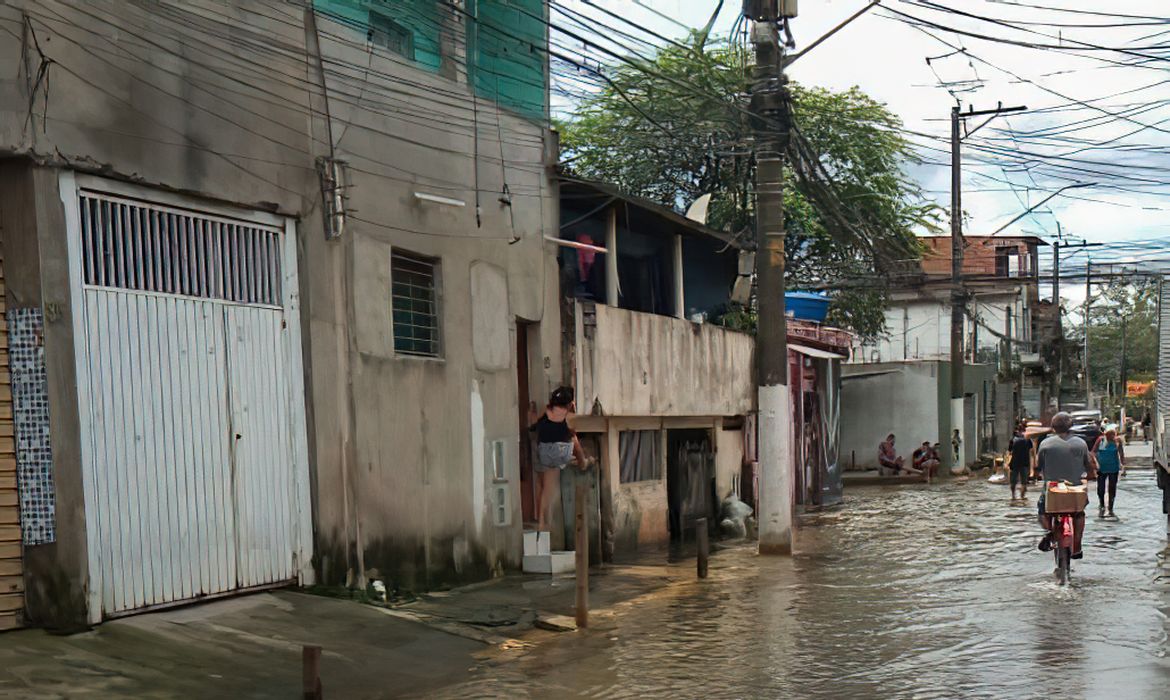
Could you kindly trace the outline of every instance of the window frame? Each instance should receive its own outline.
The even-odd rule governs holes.
[[[431,256],[392,246],[389,266],[391,331],[393,356],[396,358],[432,361],[443,361],[445,349],[443,327],[442,270],[442,261],[440,257]],[[434,354],[400,350],[399,345],[398,323],[394,316],[395,311],[394,304],[396,297],[394,289],[396,281],[395,260],[404,260],[416,264],[431,265],[431,285],[434,325]],[[415,342],[419,339],[409,338]]]
[[[665,453],[663,447],[664,430],[660,428],[643,429],[637,428],[623,428],[618,430],[618,485],[632,485],[662,483],[666,476]],[[654,473],[652,477],[627,480],[623,471],[624,461],[621,446],[624,433],[640,433],[639,441],[649,437],[653,438],[648,442],[653,452],[653,469]]]
[[[414,33],[410,28],[398,22],[390,15],[373,5],[368,5],[367,10],[367,20],[369,28],[367,32],[367,41],[370,45],[406,59],[413,63],[417,63]],[[396,33],[404,38],[405,51],[399,51],[389,46],[375,41],[375,35],[380,29],[375,23],[375,19],[392,27]]]

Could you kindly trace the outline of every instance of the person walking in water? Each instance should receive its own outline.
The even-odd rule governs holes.
[[[1115,429],[1111,425],[1103,435],[1098,438],[1092,450],[1097,461],[1097,491],[1099,502],[1099,517],[1113,517],[1118,479],[1125,465],[1124,446]],[[1108,508],[1106,502],[1106,494],[1108,494]]]
[[[1016,489],[1018,484],[1020,489],[1019,500],[1026,501],[1026,490],[1029,477],[1032,469],[1033,451],[1032,441],[1025,436],[1025,425],[1020,422],[1009,445],[1010,453],[1010,459],[1009,463],[1010,471],[1011,501],[1016,503]]]
[[[553,497],[559,489],[559,472],[575,460],[581,470],[589,469],[593,460],[587,459],[575,432],[568,424],[568,416],[575,411],[574,390],[570,387],[560,387],[553,391],[543,413],[538,415],[534,405],[530,411],[530,431],[535,432],[537,440],[535,495],[538,511],[538,531],[547,531]]]

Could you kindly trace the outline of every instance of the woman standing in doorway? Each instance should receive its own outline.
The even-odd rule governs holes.
[[[1097,492],[1099,500],[1100,517],[1113,517],[1118,478],[1124,467],[1125,460],[1123,442],[1118,436],[1115,428],[1110,426],[1103,435],[1097,439],[1092,451],[1097,461]],[[1107,492],[1109,497],[1107,510],[1105,498]]]
[[[536,433],[537,443],[535,493],[538,512],[538,531],[547,531],[552,500],[559,487],[559,472],[574,460],[582,470],[588,469],[590,462],[586,458],[576,434],[568,425],[568,416],[575,411],[574,393],[572,387],[561,387],[553,391],[542,415],[538,416],[534,405],[530,412],[530,430]]]

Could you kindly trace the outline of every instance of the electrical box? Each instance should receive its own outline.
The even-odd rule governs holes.
[[[493,484],[493,519],[496,526],[507,527],[511,525],[511,507],[510,490],[508,484]]]
[[[793,18],[797,16],[798,0],[743,0],[743,15],[754,21],[772,21],[784,18]]]

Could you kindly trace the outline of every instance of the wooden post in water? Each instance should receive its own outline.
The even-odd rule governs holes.
[[[575,618],[578,628],[588,627],[588,585],[589,565],[587,515],[586,504],[588,497],[588,488],[586,484],[580,483],[576,486],[575,497],[575,566],[576,588],[576,605]]]
[[[321,647],[317,645],[304,645],[302,653],[302,684],[304,700],[323,700],[322,685],[320,679],[320,669]]]
[[[706,518],[699,518],[696,522],[696,536],[698,552],[697,559],[697,572],[698,578],[706,578],[708,573],[709,542],[707,520]]]

